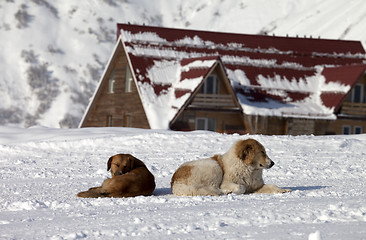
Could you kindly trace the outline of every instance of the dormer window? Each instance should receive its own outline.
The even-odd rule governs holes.
[[[219,80],[217,76],[215,75],[209,75],[206,80],[203,84],[201,89],[201,93],[206,94],[219,94]]]
[[[365,88],[364,84],[356,84],[352,90],[348,98],[350,102],[357,103],[364,103],[366,102],[365,95]]]

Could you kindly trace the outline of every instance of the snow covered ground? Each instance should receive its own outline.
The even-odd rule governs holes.
[[[335,39],[360,40],[366,48],[366,5],[364,0],[226,0],[174,0],[137,0],[131,1],[119,0],[68,1],[62,0],[0,0],[0,126],[10,125],[24,127],[37,125],[66,128],[77,127],[81,119],[114,47],[116,39],[116,23],[123,23],[146,24],[146,25],[253,34],[265,34],[280,36],[318,37]]]
[[[180,132],[118,128],[62,129],[54,129],[37,127],[25,129],[0,126],[0,239],[105,239],[129,237],[140,239],[366,239],[366,194],[365,183],[366,135],[334,136],[268,136],[256,135],[252,136],[226,135],[201,131],[184,133]],[[186,161],[211,156],[216,153],[224,153],[237,139],[245,139],[250,137],[257,139],[266,147],[268,154],[276,163],[273,168],[264,172],[265,182],[293,189],[291,193],[279,195],[256,194],[246,195],[228,195],[216,197],[177,197],[172,195],[170,188],[170,178],[179,165]],[[131,153],[145,162],[156,178],[157,187],[153,196],[121,199],[82,199],[75,196],[77,192],[99,185],[109,175],[106,169],[107,158],[117,153]]]

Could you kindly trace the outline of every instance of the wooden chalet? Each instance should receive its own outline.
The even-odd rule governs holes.
[[[80,127],[102,127],[106,126],[180,130],[184,131],[199,130],[207,130],[225,133],[278,134],[289,134],[293,135],[306,134],[342,134],[363,133],[366,129],[366,58],[365,51],[359,41],[351,41],[265,36],[189,30],[122,24],[117,24],[118,32],[118,40],[94,95],[80,123]]]

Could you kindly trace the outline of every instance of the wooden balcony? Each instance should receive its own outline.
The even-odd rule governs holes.
[[[340,113],[340,114],[356,116],[366,116],[366,103],[358,103],[347,102],[343,103]]]
[[[235,103],[232,96],[228,94],[197,94],[189,106],[189,108],[194,108],[215,109],[224,109],[239,110],[239,108]]]

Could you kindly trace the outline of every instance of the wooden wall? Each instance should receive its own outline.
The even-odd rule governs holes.
[[[343,134],[343,126],[350,126],[351,128],[351,134],[354,134],[354,131],[355,127],[362,127],[363,129],[363,133],[365,133],[366,131],[366,120],[364,119],[352,119],[342,118],[338,117],[338,119],[330,123],[326,131],[327,134]]]
[[[254,134],[277,135],[308,135],[312,134],[317,135],[325,135],[330,121],[326,120],[309,119],[291,118],[286,118],[270,116],[271,117],[263,116],[255,116],[247,115],[246,118],[250,129],[250,133]]]
[[[174,130],[188,131],[192,131],[196,129],[196,118],[216,118],[216,132],[225,133],[238,133],[243,134],[247,133],[243,123],[243,117],[241,112],[222,112],[206,110],[187,109],[183,111],[175,123],[170,127]]]
[[[246,115],[245,117],[246,121],[248,124],[249,128],[249,132],[252,134],[257,134],[276,135],[281,135],[286,134],[286,119],[277,117],[270,117],[254,115]]]

